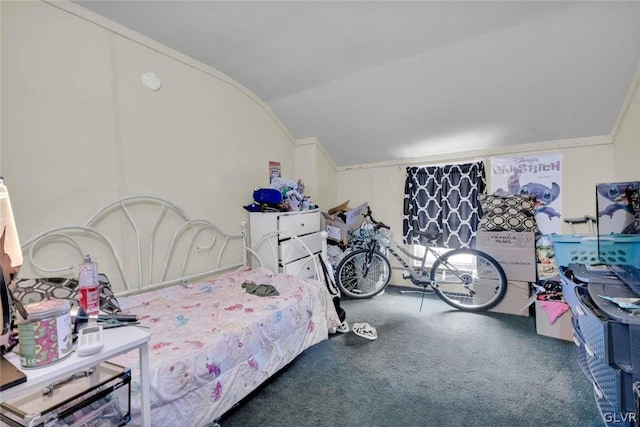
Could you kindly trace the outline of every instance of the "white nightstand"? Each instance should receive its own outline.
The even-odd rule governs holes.
[[[150,427],[150,404],[148,342],[151,334],[134,326],[123,327],[104,330],[104,346],[100,352],[84,357],[79,357],[75,352],[65,359],[41,368],[32,368],[26,369],[21,367],[18,354],[12,353],[3,356],[14,365],[22,370],[27,376],[27,382],[15,386],[0,392],[0,401],[4,401],[20,395],[32,387],[41,387],[67,377],[75,372],[87,369],[124,353],[137,349],[139,350],[139,358],[142,418],[143,426]]]
[[[250,213],[250,232],[252,248],[267,268],[275,272],[282,272],[303,277],[313,277],[316,272],[313,261],[309,256],[307,249],[315,256],[319,255],[322,249],[321,224],[321,217],[319,209],[296,212],[280,212]]]

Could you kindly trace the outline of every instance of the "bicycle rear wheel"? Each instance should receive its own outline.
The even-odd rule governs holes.
[[[391,270],[390,264],[387,258],[375,250],[372,254],[369,249],[360,249],[347,254],[338,265],[335,276],[336,282],[342,293],[348,297],[356,299],[369,298],[381,293],[385,288],[390,280]]]
[[[431,271],[431,279],[434,283],[434,289],[437,295],[446,303],[460,310],[477,312],[489,310],[497,305],[503,299],[507,289],[507,280],[504,271],[498,262],[486,253],[472,249],[456,249],[443,254],[433,265]]]

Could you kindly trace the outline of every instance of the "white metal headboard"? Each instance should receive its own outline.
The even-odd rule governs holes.
[[[32,238],[22,246],[23,253],[34,271],[48,275],[73,276],[84,255],[93,251],[95,242],[101,244],[110,256],[122,282],[122,289],[116,287],[117,295],[126,295],[179,283],[184,283],[240,267],[246,263],[244,231],[238,234],[226,234],[210,221],[199,219],[192,219],[177,205],[159,197],[143,195],[122,198],[109,204],[95,213],[81,226],[64,226],[45,231]],[[77,258],[71,264],[64,263],[54,267],[48,266],[52,258],[47,256],[46,266],[37,260],[39,251],[52,242],[66,244]],[[133,257],[129,256],[137,267],[136,281],[132,283],[131,276],[126,274],[120,251],[129,249],[123,241],[133,233]],[[209,253],[206,258],[211,261],[210,265],[197,272],[187,272],[188,261],[198,252]],[[169,275],[170,264],[178,255],[182,259],[177,273]],[[101,230],[102,224],[115,217],[110,229],[113,234],[110,238],[107,231]],[[241,248],[234,257],[229,246],[236,241]],[[164,257],[161,270],[155,266],[156,254]],[[161,248],[158,235],[164,233],[165,243]],[[133,213],[136,208],[144,212],[142,219]],[[165,228],[171,236],[167,244]]]

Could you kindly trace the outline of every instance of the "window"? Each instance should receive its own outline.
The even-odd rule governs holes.
[[[437,246],[446,248],[475,247],[475,234],[480,220],[478,199],[478,195],[484,192],[486,188],[484,162],[438,166],[407,167],[406,172],[403,219],[404,244],[421,244],[420,237],[414,234],[415,230],[441,233],[436,242]]]

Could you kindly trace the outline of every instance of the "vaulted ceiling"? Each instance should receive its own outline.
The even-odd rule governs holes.
[[[472,150],[610,134],[640,62],[640,1],[192,1],[80,1],[76,3],[211,66],[234,78],[267,102],[296,138],[317,137],[338,166],[462,152]]]

